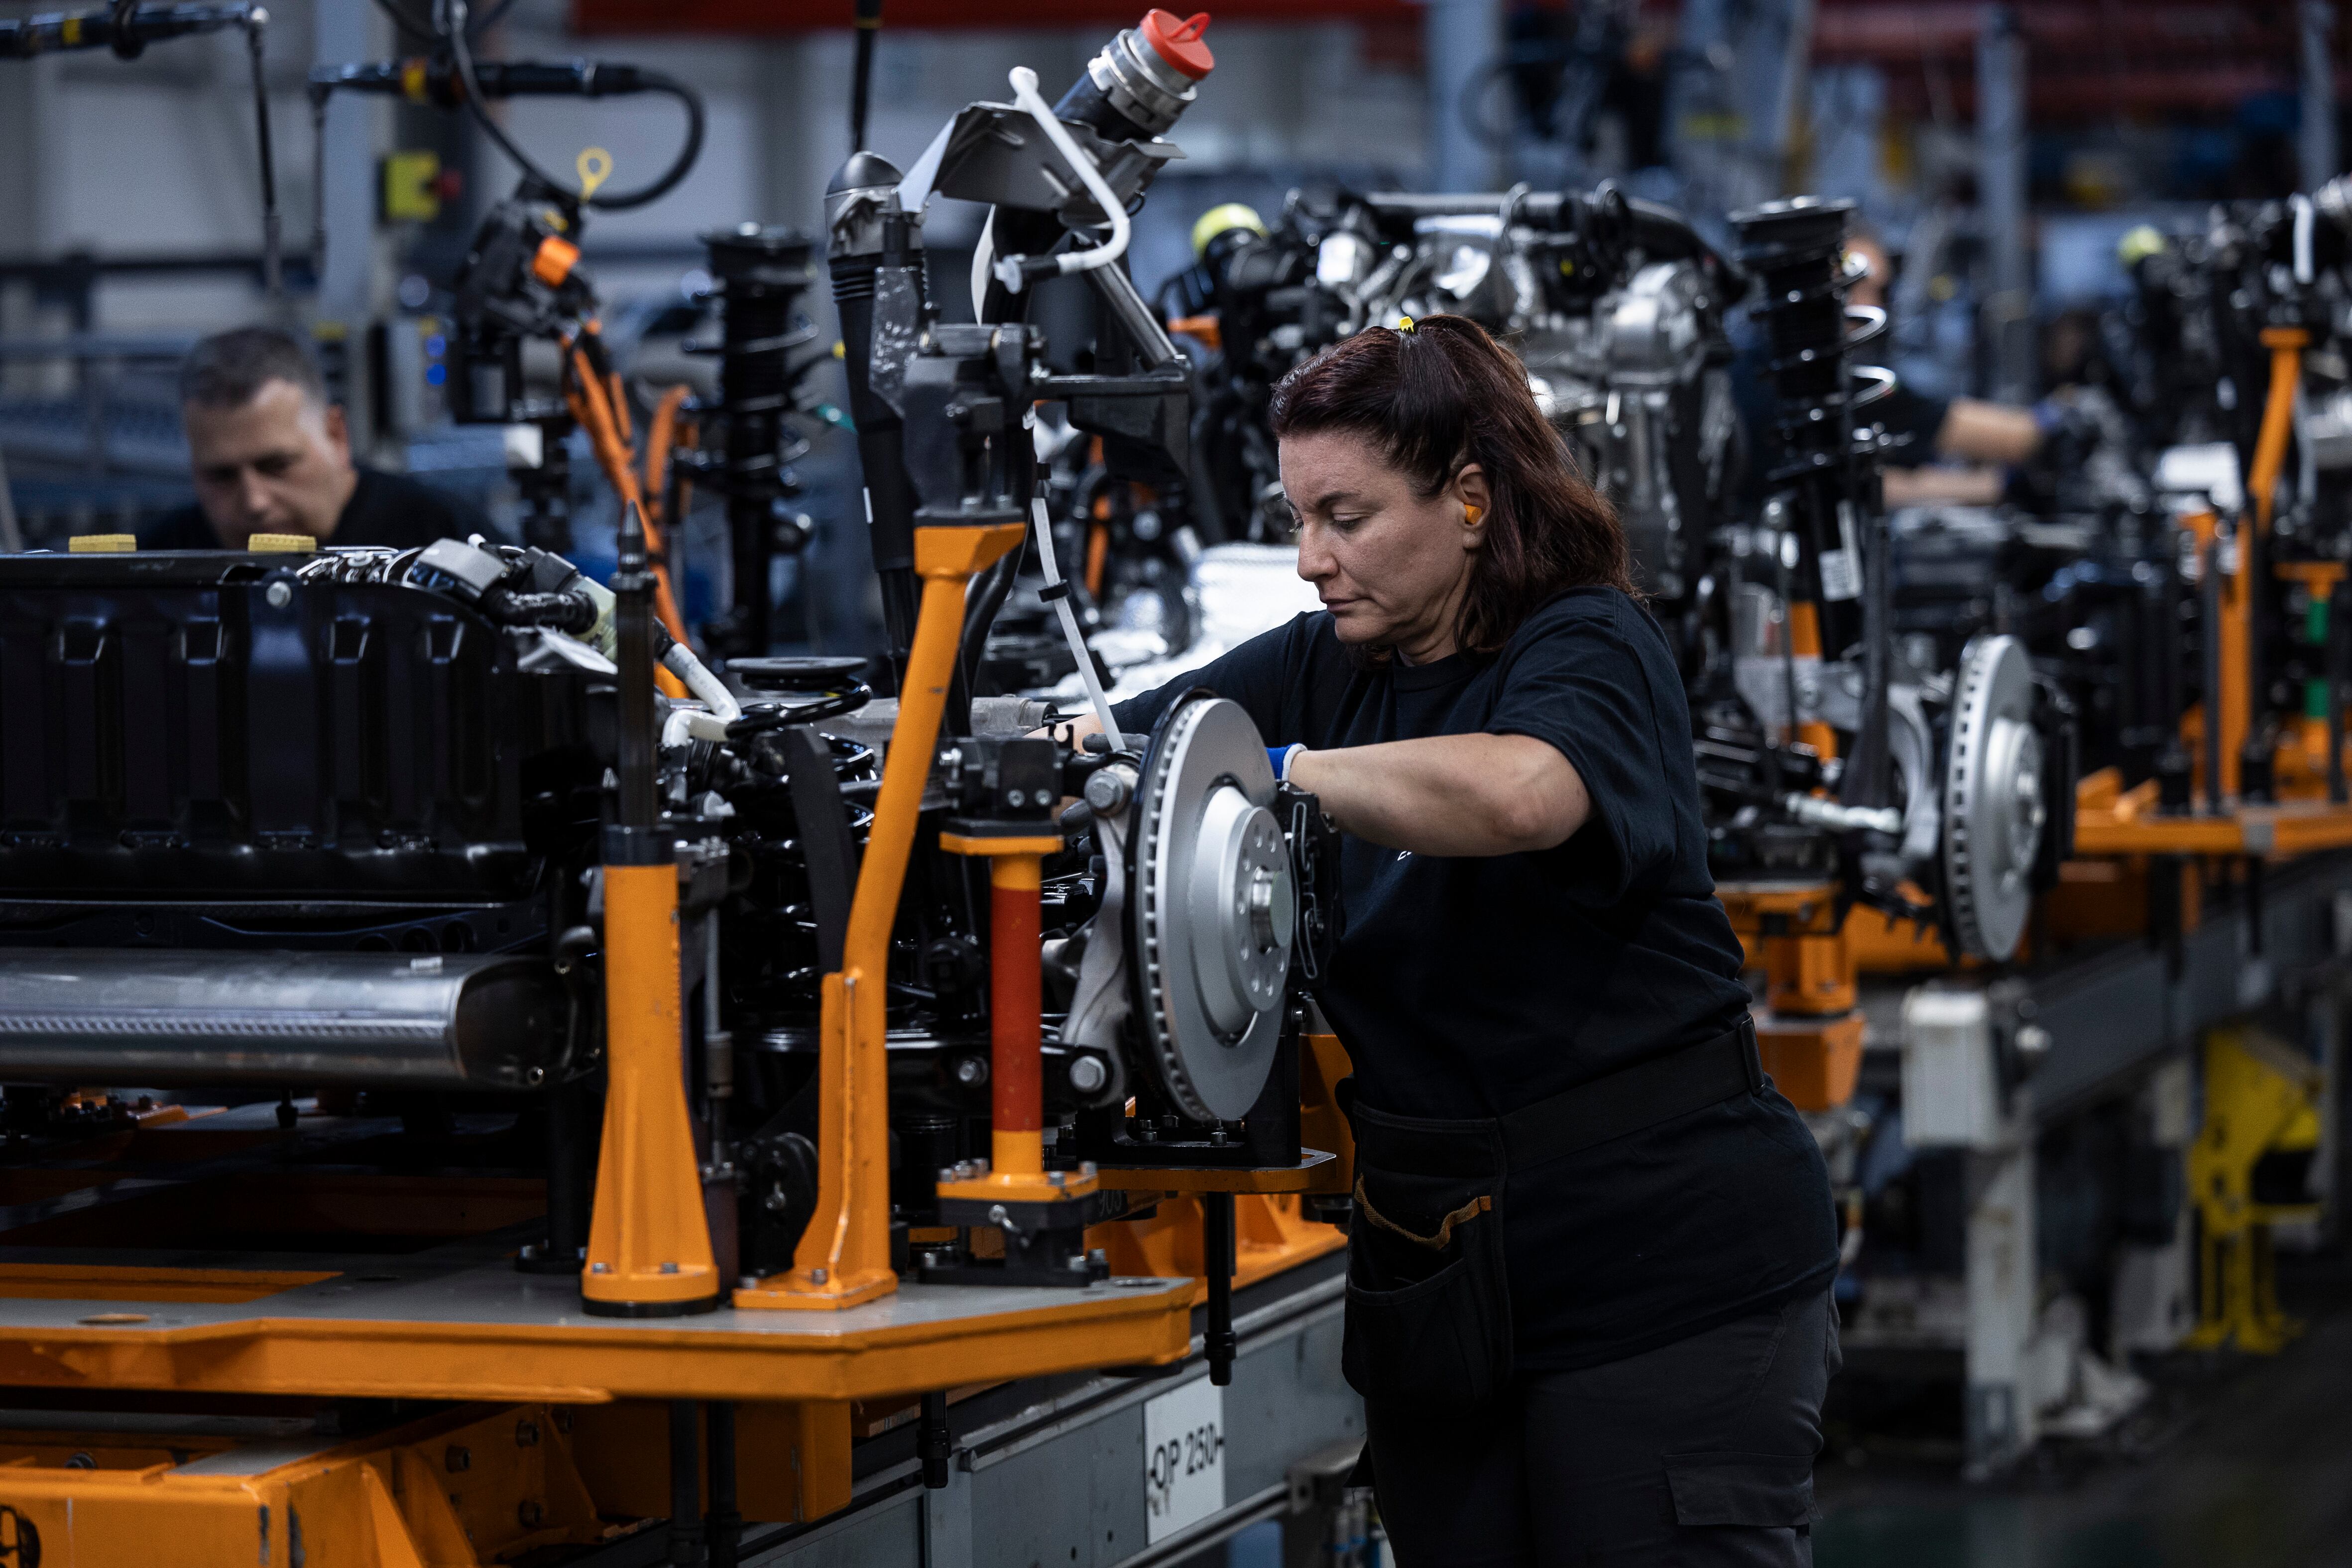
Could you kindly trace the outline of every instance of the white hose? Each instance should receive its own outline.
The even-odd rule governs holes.
[[[988,283],[994,259],[993,237],[993,208],[992,208],[976,244],[971,273],[971,289],[974,321],[985,323],[987,320],[984,304]]]
[[[728,724],[742,716],[740,705],[721,680],[684,644],[673,642],[662,656],[661,663],[686,685],[690,694],[703,702],[708,711],[682,707],[674,709],[663,726],[662,745],[681,745],[691,740],[724,741]]]
[[[2313,202],[2307,195],[2296,194],[2289,198],[2294,216],[2293,238],[2293,276],[2296,284],[2308,285],[2314,281],[2313,233],[2315,214]]]
[[[1097,673],[1091,652],[1087,646],[1066,591],[1053,600],[1066,639],[1073,653],[1088,698],[1104,732],[1114,747],[1120,744],[1121,731]],[[1033,500],[1033,518],[1044,573],[1049,588],[1062,584],[1055,555],[1052,533],[1045,500],[1041,497]]]
[[[711,712],[723,721],[730,721],[743,716],[740,704],[722,681],[703,664],[688,647],[674,641],[662,657],[662,663],[686,685],[689,692],[708,705]]]
[[[1009,74],[1016,106],[1029,113],[1080,179],[1111,224],[1112,235],[1108,244],[1089,249],[1067,252],[1054,259],[1058,272],[1065,277],[1110,265],[1124,254],[1132,230],[1126,211],[1097,168],[1039,94],[1037,75],[1029,67],[1015,67]],[[1010,291],[1019,292],[1024,286],[1018,258],[1006,258],[996,263],[995,275]]]

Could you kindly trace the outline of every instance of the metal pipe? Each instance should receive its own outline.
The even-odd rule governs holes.
[[[559,978],[545,960],[518,955],[432,955],[163,950],[0,949],[0,1078],[9,1081],[182,1084],[344,1085],[427,1089],[533,1089],[562,1073],[569,1001]]]
[[[2034,374],[2028,236],[2028,134],[2025,95],[2026,46],[2014,12],[2004,5],[1986,10],[1978,47],[1978,183],[1992,273],[1993,292],[1985,303],[1994,347],[1990,388],[1998,400],[2021,404],[2032,401]]]
[[[2332,67],[2332,38],[2336,19],[2333,0],[2303,0],[2300,9],[2301,35],[2301,122],[2297,138],[2301,190],[2314,193],[2337,174],[2336,102]]]

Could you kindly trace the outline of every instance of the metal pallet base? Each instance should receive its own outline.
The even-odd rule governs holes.
[[[1312,1507],[1317,1480],[1344,1473],[1365,1433],[1361,1403],[1339,1374],[1344,1279],[1337,1256],[1266,1282],[1236,1301],[1240,1353],[1223,1396],[1224,1506],[1178,1531],[1150,1542],[1146,1497],[1146,1404],[1208,1378],[1197,1335],[1189,1359],[1148,1378],[1096,1376],[1006,1391],[1011,1400],[976,1399],[977,1421],[967,1428],[951,1409],[954,1447],[947,1488],[926,1490],[915,1458],[894,1458],[857,1479],[849,1508],[811,1525],[747,1531],[740,1560],[745,1568],[1023,1568],[1040,1563],[1087,1568],[1145,1568],[1179,1562],[1256,1523]],[[575,1562],[572,1568],[651,1568],[667,1561],[667,1530],[654,1528]]]

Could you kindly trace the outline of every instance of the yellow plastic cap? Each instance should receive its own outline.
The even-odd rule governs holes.
[[[1222,234],[1236,229],[1245,229],[1264,238],[1268,232],[1260,215],[1249,205],[1238,203],[1225,203],[1212,208],[1197,220],[1191,233],[1192,246],[1197,257],[1203,255],[1210,243]]]
[[[257,532],[249,536],[247,546],[247,552],[255,553],[311,553],[318,549],[318,541],[312,536],[302,533],[278,533]]]
[[[69,553],[101,553],[133,552],[137,550],[136,535],[129,533],[107,533],[75,536],[68,541]]]

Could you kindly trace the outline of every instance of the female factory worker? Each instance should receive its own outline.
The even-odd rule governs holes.
[[[1294,784],[1315,794],[1343,830],[1347,932],[1321,1004],[1351,1055],[1360,1188],[1350,1242],[1346,1373],[1365,1399],[1380,1512],[1403,1565],[1810,1563],[1811,1476],[1824,1388],[1839,1360],[1830,1289],[1837,1248],[1824,1162],[1801,1117],[1758,1073],[1738,942],[1712,892],[1684,689],[1664,635],[1631,593],[1626,546],[1611,508],[1579,477],[1512,358],[1469,320],[1444,316],[1347,339],[1291,373],[1274,395],[1282,481],[1299,529],[1297,567],[1325,605],[1118,710],[1123,730],[1148,730],[1179,694],[1205,686],[1249,710]]]

